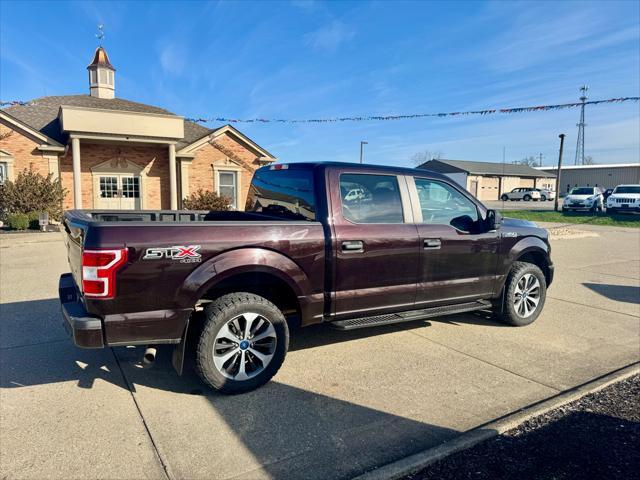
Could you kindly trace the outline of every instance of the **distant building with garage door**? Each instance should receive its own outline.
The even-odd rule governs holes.
[[[561,186],[559,189],[561,195],[565,194],[572,188],[578,186],[597,186],[605,188],[603,189],[613,188],[621,184],[640,184],[640,162],[638,163],[587,165],[570,165],[562,167],[561,178]],[[550,173],[557,174],[557,167],[537,167],[538,170]]]
[[[525,165],[488,162],[453,160],[438,159],[427,161],[417,168],[429,170],[444,174],[462,186],[480,200],[499,200],[502,194],[521,187],[542,188],[555,190],[555,173],[536,169]]]

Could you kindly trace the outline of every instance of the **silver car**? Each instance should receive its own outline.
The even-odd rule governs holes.
[[[586,187],[579,187],[573,188],[570,192],[564,199],[562,209],[563,212],[567,211],[576,210],[602,211],[604,202],[603,191],[601,188],[588,186]]]
[[[539,192],[541,197],[540,198],[541,201],[555,200],[556,192],[552,190],[541,188],[543,189],[537,188],[533,190],[535,190]]]
[[[537,201],[541,199],[541,193],[536,189],[528,187],[519,187],[521,188],[516,188],[509,192],[504,193],[500,198],[504,201],[511,200],[521,200],[528,201],[532,200]]]

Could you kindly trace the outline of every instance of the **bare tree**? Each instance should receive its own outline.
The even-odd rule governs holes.
[[[432,151],[426,150],[424,151],[418,152],[411,156],[411,161],[414,166],[419,166],[426,162],[430,160],[438,160],[442,158],[443,153],[440,151]]]
[[[533,156],[528,156],[530,157],[526,157],[519,161],[515,161],[514,163],[522,165],[526,165],[531,167],[535,167],[538,166],[538,160],[537,158]]]

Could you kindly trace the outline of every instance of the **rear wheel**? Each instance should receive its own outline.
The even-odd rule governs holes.
[[[527,196],[526,194],[523,198],[524,201],[530,201],[532,197],[531,196],[527,194]]]
[[[533,264],[524,262],[514,262],[505,284],[505,291],[502,305],[497,315],[498,319],[503,323],[514,326],[524,326],[533,323],[539,315],[544,305],[546,297],[546,280],[540,268]]]
[[[205,307],[205,324],[199,340],[196,354],[197,368],[202,380],[218,391],[229,394],[246,392],[267,383],[275,374],[283,363],[288,348],[289,334],[287,323],[281,311],[272,303],[266,299],[257,295],[243,292],[224,295]]]
[[[547,199],[548,198],[544,195],[541,196],[541,201],[546,201]]]

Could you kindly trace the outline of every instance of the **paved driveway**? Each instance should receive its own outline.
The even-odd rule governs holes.
[[[599,233],[595,237],[552,241],[557,274],[544,313],[534,325],[523,328],[507,328],[477,314],[467,314],[385,328],[343,333],[316,326],[294,334],[286,363],[270,385],[248,394],[228,397],[209,392],[192,372],[177,378],[170,365],[170,350],[163,348],[154,367],[141,369],[141,348],[123,348],[92,351],[73,348],[60,324],[56,292],[58,275],[66,270],[65,252],[59,235],[2,236],[0,252],[0,478],[298,478],[313,479],[346,478],[440,443],[475,427],[640,359],[640,231],[579,226]]]
[[[550,211],[554,209],[554,201],[508,201],[494,200],[492,201],[484,201],[482,202],[486,207],[503,211],[504,210],[548,210]],[[559,206],[562,206],[562,200],[559,200]]]

